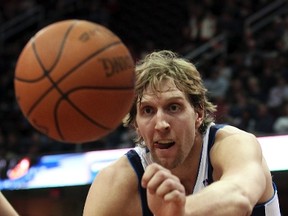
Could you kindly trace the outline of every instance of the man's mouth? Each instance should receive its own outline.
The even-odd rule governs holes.
[[[154,147],[156,148],[163,149],[167,149],[173,146],[175,143],[174,141],[156,141],[158,142],[154,142]]]

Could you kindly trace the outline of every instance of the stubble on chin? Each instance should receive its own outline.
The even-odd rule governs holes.
[[[181,154],[176,154],[179,155],[175,158],[160,158],[153,152],[151,152],[152,157],[154,162],[155,162],[167,169],[171,170],[178,167],[182,162],[182,159]]]

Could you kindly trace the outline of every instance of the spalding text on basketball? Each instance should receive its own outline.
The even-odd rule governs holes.
[[[107,77],[111,77],[112,76],[128,69],[130,69],[134,66],[133,65],[129,56],[118,56],[120,57],[108,58],[104,58],[100,59],[101,62],[103,66],[105,73]]]

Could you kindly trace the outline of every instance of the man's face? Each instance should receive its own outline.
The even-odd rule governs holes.
[[[146,145],[150,151],[155,162],[156,162],[167,168],[172,169],[184,162],[193,147],[195,138],[195,134],[201,124],[199,116],[189,102],[185,94],[176,87],[173,81],[168,80],[161,83],[157,92],[152,92],[149,86],[143,93],[142,101],[137,104],[136,128],[138,135],[142,137]]]

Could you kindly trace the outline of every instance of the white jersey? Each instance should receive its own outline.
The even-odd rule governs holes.
[[[198,172],[196,183],[192,194],[198,193],[200,191],[211,183],[213,182],[212,175],[212,171],[213,169],[211,165],[209,156],[209,152],[214,142],[215,135],[218,129],[225,125],[219,125],[211,124],[208,128],[206,133],[203,138],[203,143],[201,157]],[[145,169],[149,164],[154,163],[150,153],[146,148],[140,147],[136,147],[126,154],[137,175],[140,182]],[[281,216],[276,186],[273,183],[274,187],[274,194],[272,198],[268,202],[261,204],[256,205],[253,211],[252,216]],[[145,193],[145,189],[142,188],[141,190],[142,207],[143,209],[144,202],[147,209],[146,195],[142,193]],[[148,213],[144,213],[146,211],[142,211],[144,216],[149,215]],[[135,159],[137,156],[138,162]]]

